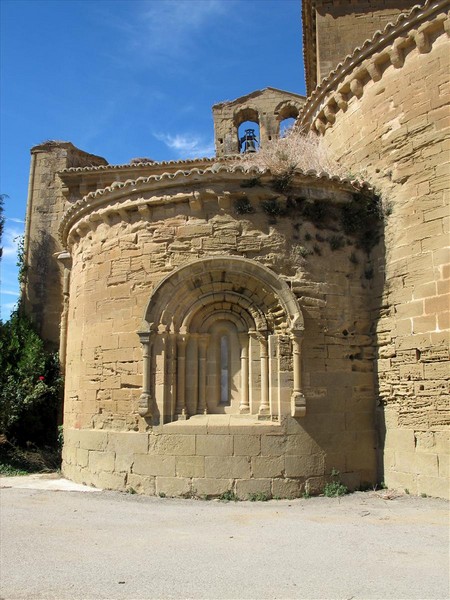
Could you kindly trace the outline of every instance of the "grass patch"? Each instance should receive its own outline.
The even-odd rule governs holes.
[[[332,480],[324,486],[323,492],[324,496],[329,497],[339,497],[348,494],[349,492],[348,488],[340,482],[340,473],[337,469],[332,469],[331,476]]]
[[[271,495],[264,492],[257,492],[255,493],[249,493],[248,497],[249,501],[254,502],[259,501],[261,502],[265,502],[271,499]]]
[[[219,500],[223,502],[227,502],[232,501],[237,502],[238,498],[236,494],[232,490],[228,490],[224,492],[219,496]]]

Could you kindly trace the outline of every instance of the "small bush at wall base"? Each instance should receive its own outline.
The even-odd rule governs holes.
[[[225,502],[234,501],[238,501],[238,498],[236,494],[231,490],[227,490],[227,491],[222,493],[219,497],[219,500]]]
[[[272,499],[270,495],[264,492],[257,492],[255,493],[249,493],[248,497],[249,501],[253,502],[260,501],[264,502],[269,500]]]
[[[324,485],[323,494],[327,497],[337,497],[342,496],[348,494],[349,490],[345,485],[341,483],[340,478],[340,473],[337,469],[332,469],[331,475],[332,481]]]

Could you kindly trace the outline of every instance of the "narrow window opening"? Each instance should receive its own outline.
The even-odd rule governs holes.
[[[220,401],[221,404],[228,404],[230,397],[230,387],[229,382],[230,378],[229,367],[229,343],[228,336],[222,335],[220,338]]]

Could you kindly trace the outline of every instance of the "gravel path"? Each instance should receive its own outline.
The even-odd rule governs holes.
[[[92,493],[71,490],[70,482],[41,484],[39,478],[3,478],[0,496],[1,537],[0,542],[0,598],[5,600],[30,599],[86,600],[111,599],[345,599],[449,599],[449,563],[448,502],[436,499],[401,496],[373,492],[358,493],[339,499],[318,498],[261,502],[223,502],[153,498],[103,491]]]

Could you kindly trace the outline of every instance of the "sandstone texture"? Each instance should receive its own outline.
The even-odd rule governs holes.
[[[134,161],[127,165],[110,165],[65,143],[53,143],[34,148],[27,228],[27,306],[49,343],[59,343],[65,378],[63,473],[75,481],[108,488],[171,496],[218,496],[230,492],[243,499],[255,494],[285,498],[320,492],[335,472],[350,489],[382,483],[417,494],[449,497],[449,207],[449,1],[435,0],[410,9],[407,2],[332,2],[304,2],[304,39],[316,38],[317,48],[306,47],[305,60],[323,79],[308,98],[270,88],[213,107],[217,158],[165,163]],[[259,123],[261,147],[277,137],[283,118],[297,117],[297,126],[317,134],[348,175],[341,177],[297,170],[284,180],[264,170],[239,165],[238,127],[247,120]],[[329,58],[333,36],[339,36],[339,61]],[[36,250],[45,229],[48,243]]]

